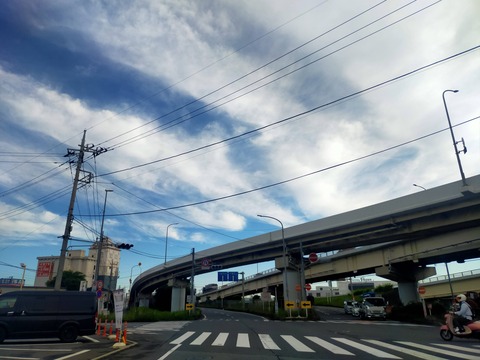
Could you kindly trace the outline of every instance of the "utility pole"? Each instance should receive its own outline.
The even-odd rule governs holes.
[[[78,185],[79,181],[85,181],[79,179],[84,159],[85,152],[91,152],[95,157],[102,153],[107,152],[106,148],[99,147],[95,148],[93,144],[85,145],[86,133],[86,129],[84,131],[79,150],[72,149],[68,149],[68,152],[66,156],[74,155],[78,150],[78,157],[70,202],[64,231],[60,256],[57,269],[57,273],[54,288],[56,290],[60,290],[63,274],[68,243],[72,229],[73,218],[73,213]],[[88,173],[91,175],[86,177],[86,183],[90,183],[92,173]]]
[[[66,253],[69,239],[72,228],[73,218],[73,212],[78,184],[80,172],[84,157],[84,148],[85,144],[86,130],[84,130],[83,136],[78,157],[77,164],[73,186],[68,212],[66,224],[65,226],[60,256],[57,270],[57,274],[55,283],[54,288],[56,290],[60,290],[65,262]]]

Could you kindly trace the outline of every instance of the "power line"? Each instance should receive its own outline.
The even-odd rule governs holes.
[[[235,139],[261,131],[273,126],[286,122],[336,104],[345,101],[386,85],[402,79],[442,63],[476,50],[480,49],[480,44],[474,47],[442,59],[420,67],[416,69],[366,88],[352,93],[334,100],[314,107],[310,109],[292,116],[274,122],[222,140],[174,155],[142,164],[119,170],[97,175],[97,177],[101,177],[128,171],[172,159],[189,154],[224,143],[231,141]]]
[[[202,201],[155,210],[149,210],[137,212],[114,214],[105,215],[105,216],[112,217],[138,215],[159,212],[167,211],[210,203],[235,197],[263,190],[288,183],[310,176],[336,168],[346,165],[371,157],[381,154],[386,152],[432,136],[448,130],[450,128],[445,128],[428,134],[381,150],[362,156],[339,163],[308,173],[284,180],[256,188],[237,193]],[[480,116],[476,117],[460,123],[456,125],[456,127],[480,118]]]
[[[285,66],[278,70],[252,82],[249,84],[226,95],[214,101],[201,106],[190,112],[190,114],[187,118],[175,123],[176,121],[186,117],[182,115],[176,118],[154,128],[113,145],[109,148],[116,148],[127,145],[144,138],[178,125],[184,122],[211,111],[230,102],[268,85],[287,76],[339,51],[339,49],[298,69],[289,73],[283,75],[273,81],[267,83],[221,104],[208,108],[210,106],[239,92],[267,78],[288,68],[343,39],[344,39],[392,14],[413,3],[411,2],[379,18],[335,41]],[[334,30],[346,24],[373,9],[385,1],[381,2],[354,16],[336,26],[293,49],[240,77],[190,102],[167,113],[155,118],[143,125],[112,138],[103,142],[104,143],[129,133],[153,122],[186,108],[188,106],[198,102],[203,99],[218,92],[223,89],[240,81],[277,61]],[[426,7],[371,34],[372,35],[417,13],[426,9]],[[342,48],[343,49],[369,36],[367,36]],[[207,109],[199,113],[201,109]]]
[[[329,0],[326,0],[318,4],[270,30],[258,37],[248,42],[226,55],[199,69],[182,79],[142,99],[120,111],[116,112],[114,115],[98,124],[90,127],[89,129],[91,129],[114,117],[127,111],[158,95],[159,94],[168,90],[206,70],[246,48],[256,42],[280,29],[288,24],[312,11],[318,7],[326,3]],[[103,143],[113,140],[119,137],[141,128],[158,119],[153,119],[153,120],[105,141]]]

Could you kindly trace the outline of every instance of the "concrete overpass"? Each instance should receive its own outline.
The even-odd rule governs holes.
[[[342,250],[328,256],[323,256],[316,263],[310,264],[305,258],[305,282],[316,282],[375,273],[379,276],[399,283],[399,295],[404,303],[420,300],[417,290],[417,281],[435,275],[435,268],[427,266],[441,262],[462,261],[466,259],[480,257],[480,232],[478,228],[459,230],[456,235],[465,240],[461,243],[457,242],[452,244],[448,235],[440,235],[430,238],[425,238],[420,241],[395,241],[390,243],[374,245],[352,249]],[[236,296],[243,293],[247,295],[257,293],[268,287],[272,293],[275,286],[282,286],[283,279],[281,270],[272,269],[264,273],[247,277],[243,283],[239,281],[230,283],[218,290],[199,295],[200,301],[206,301],[208,297],[212,299]],[[290,300],[302,300],[305,295],[296,290]],[[430,291],[428,296],[433,297],[446,296],[439,289],[434,292]],[[479,287],[480,283],[466,290],[473,290]],[[422,282],[423,286],[432,284],[429,282]],[[479,273],[476,280],[478,282]],[[469,281],[464,283],[469,285]]]
[[[458,181],[356,210],[287,228],[284,232],[289,260],[287,275],[290,293],[295,293],[294,285],[300,283],[296,267],[300,260],[300,244],[304,253],[337,251],[382,244],[393,246],[374,258],[380,260],[375,263],[374,271],[379,268],[379,275],[387,278],[396,277],[405,294],[404,301],[409,299],[416,290],[418,280],[431,275],[424,267],[429,263],[452,261],[457,258],[461,260],[479,257],[478,246],[478,235],[480,231],[480,175],[466,179],[468,186]],[[195,274],[211,272],[211,268],[200,266],[203,259],[214,265],[221,265],[223,269],[265,261],[275,260],[278,268],[283,268],[282,258],[283,244],[281,231],[275,231],[202,251],[195,254]],[[187,284],[192,272],[192,257],[186,256],[155,267],[142,273],[132,284],[130,304],[135,303],[141,297],[149,297],[153,291],[171,292],[171,311],[183,309]],[[328,268],[328,264],[320,263],[311,268],[313,272],[304,274],[310,282],[328,279],[334,280],[355,273],[371,273],[372,264],[368,257],[350,257],[341,268]],[[167,283],[172,288],[167,290]],[[444,245],[435,246],[439,242]],[[430,252],[433,247],[436,251]]]
[[[419,286],[425,287],[425,292],[421,297],[425,299],[432,299],[444,297],[451,297],[453,292],[454,296],[460,293],[466,293],[470,291],[480,293],[480,269],[475,269],[477,270],[465,271],[460,273],[450,274],[450,281],[446,275],[439,276],[420,281]]]

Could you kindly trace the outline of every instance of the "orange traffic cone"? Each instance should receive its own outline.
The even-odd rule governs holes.
[[[124,322],[123,337],[122,339],[124,344],[128,343],[127,342],[127,322]]]

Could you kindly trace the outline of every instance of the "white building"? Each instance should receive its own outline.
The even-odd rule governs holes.
[[[105,237],[102,246],[102,255],[100,260],[99,273],[99,280],[103,282],[103,289],[115,290],[118,276],[118,272],[120,260],[120,251],[109,238]],[[84,250],[68,250],[66,254],[64,270],[77,271],[83,273],[87,282],[87,288],[91,287],[94,279],[97,257],[97,242],[90,247],[87,256]],[[38,262],[34,285],[36,287],[46,287],[46,281],[53,279],[56,275],[58,270],[59,256],[42,256],[37,258]]]
[[[381,281],[373,280],[365,278],[360,279],[355,279],[351,281],[334,281],[335,285],[330,281],[324,285],[316,286],[314,290],[309,291],[308,293],[315,297],[330,297],[335,296],[346,295],[351,294],[352,287],[354,292],[359,289],[373,289],[379,286],[384,285],[391,284],[394,286],[398,285],[394,282],[390,281]]]

